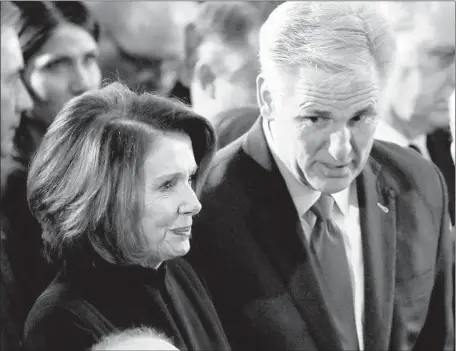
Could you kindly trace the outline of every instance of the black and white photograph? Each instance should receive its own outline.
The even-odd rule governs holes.
[[[455,351],[455,127],[456,1],[57,1],[1,1],[0,25],[1,43],[0,246],[0,351],[106,351],[110,350],[235,351]]]

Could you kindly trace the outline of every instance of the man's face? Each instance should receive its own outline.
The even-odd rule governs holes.
[[[16,32],[11,28],[1,29],[1,87],[0,91],[1,97],[1,153],[2,157],[9,157],[13,151],[13,139],[17,128],[19,124],[22,112],[32,109],[32,101],[21,79],[21,72],[23,68],[23,59],[18,38]]]
[[[404,29],[398,32],[398,45],[397,59],[391,77],[391,91],[390,96],[392,107],[396,115],[413,129],[421,133],[428,133],[437,128],[448,126],[448,99],[455,86],[455,35],[454,28],[455,22],[454,3],[440,3],[431,13],[418,16],[415,24],[409,29]]]
[[[215,124],[218,123],[218,115],[225,111],[240,107],[255,106],[257,102],[256,93],[256,79],[260,70],[260,64],[257,56],[258,50],[258,30],[252,30],[248,38],[242,45],[233,45],[225,43],[216,35],[207,37],[198,49],[198,59],[191,77],[190,87],[192,96],[192,104],[195,111],[205,116]]]
[[[153,92],[163,95],[168,95],[174,86],[178,78],[181,61],[179,55],[171,50],[166,52],[158,50],[154,52],[153,48],[149,47],[150,51],[149,53],[140,52],[134,48],[131,48],[113,37],[103,37],[100,42],[100,65],[103,77],[110,79],[119,79],[132,89],[139,89],[144,91]]]
[[[234,69],[230,69],[216,76],[214,83],[215,87],[215,92],[214,96],[216,108],[220,111],[224,111],[238,107],[242,107],[256,105],[256,78],[260,69],[259,62],[255,54],[251,51],[247,51],[239,55],[239,64]]]
[[[327,193],[335,193],[347,188],[362,170],[369,156],[373,142],[375,129],[378,121],[379,84],[373,68],[363,73],[336,75],[313,68],[303,68],[299,72],[289,73],[281,73],[276,82],[266,82],[260,75],[258,83],[260,107],[263,117],[271,121],[270,125],[275,145],[290,167],[294,168],[303,182],[313,189]]]
[[[103,3],[91,5],[101,23],[107,29],[100,39],[99,46],[100,54],[99,61],[103,77],[108,79],[119,78],[131,88],[154,92],[164,95],[169,94],[179,77],[183,48],[183,34],[180,23],[173,15],[175,11],[181,11],[185,13],[191,18],[194,4],[179,3],[180,9],[174,8],[174,3],[155,2],[110,3],[108,7]]]

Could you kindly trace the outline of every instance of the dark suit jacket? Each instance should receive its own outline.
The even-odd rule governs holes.
[[[221,149],[241,136],[249,130],[258,118],[260,114],[260,109],[256,106],[247,106],[243,107],[239,107],[227,110],[220,113],[213,119],[219,122],[214,126],[217,136],[218,144],[218,148]]]
[[[433,162],[438,166],[444,177],[447,185],[449,197],[449,207],[451,222],[454,227],[455,223],[455,166],[450,152],[451,142],[451,135],[449,131],[444,129],[439,129],[427,136],[427,148]]]
[[[210,172],[202,197],[203,209],[194,224],[192,246],[188,258],[206,282],[233,349],[264,350],[340,350],[341,346],[321,294],[307,248],[301,243],[302,228],[295,208],[283,179],[268,149],[259,120],[246,135],[218,152]],[[365,279],[364,345],[366,350],[433,350],[452,349],[454,338],[451,304],[452,298],[451,268],[452,254],[449,235],[448,200],[443,177],[435,166],[409,151],[389,143],[376,141],[365,169],[356,180],[362,233]],[[387,213],[379,208],[379,203],[388,209]]]

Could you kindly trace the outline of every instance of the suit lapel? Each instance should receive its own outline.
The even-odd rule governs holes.
[[[299,218],[290,195],[277,167],[273,161],[261,128],[260,118],[246,136],[243,147],[246,153],[262,166],[261,173],[252,174],[250,185],[251,197],[253,201],[251,219],[252,233],[273,267],[282,281],[296,308],[302,317],[307,328],[310,332],[318,350],[336,350],[341,349],[341,345],[324,301],[315,272],[314,265],[311,261],[307,246],[301,241],[304,236]]]
[[[357,179],[357,189],[363,247],[365,287],[364,342],[366,350],[384,350],[388,349],[391,331],[395,283],[396,229],[396,207],[394,191],[382,185],[382,176],[379,165],[371,157],[364,170]]]

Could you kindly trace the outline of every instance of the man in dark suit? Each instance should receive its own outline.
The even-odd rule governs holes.
[[[0,201],[3,196],[9,174],[18,167],[12,158],[14,147],[13,141],[22,113],[31,109],[33,102],[22,81],[20,75],[24,65],[18,35],[20,16],[19,10],[10,2],[1,2],[0,30],[1,36],[1,72],[0,76],[1,112],[1,145],[0,149],[1,163],[0,174],[1,178],[0,193]],[[17,351],[21,349],[23,323],[28,312],[25,307],[24,290],[18,281],[16,271],[13,265],[15,255],[20,256],[24,252],[10,252],[10,242],[14,239],[11,232],[4,214],[4,207],[0,206],[0,350]]]
[[[385,20],[374,8],[375,3],[291,2],[279,6],[266,21],[260,32],[260,58],[262,72],[257,79],[257,94],[261,116],[247,134],[218,152],[202,194],[203,210],[194,225],[192,247],[188,258],[206,282],[233,348],[255,350],[435,350],[454,349],[451,270],[452,254],[449,233],[448,197],[444,180],[436,166],[422,159],[416,152],[392,144],[374,140],[375,129],[381,117],[383,95],[395,46]]]
[[[398,48],[394,65],[390,79],[384,118],[376,132],[376,139],[392,142],[405,147],[409,146],[420,152],[422,156],[437,165],[445,178],[449,194],[449,208],[452,224],[455,225],[455,168],[450,153],[451,137],[448,124],[449,116],[448,100],[455,86],[455,2],[388,2],[387,6],[393,26]]]

